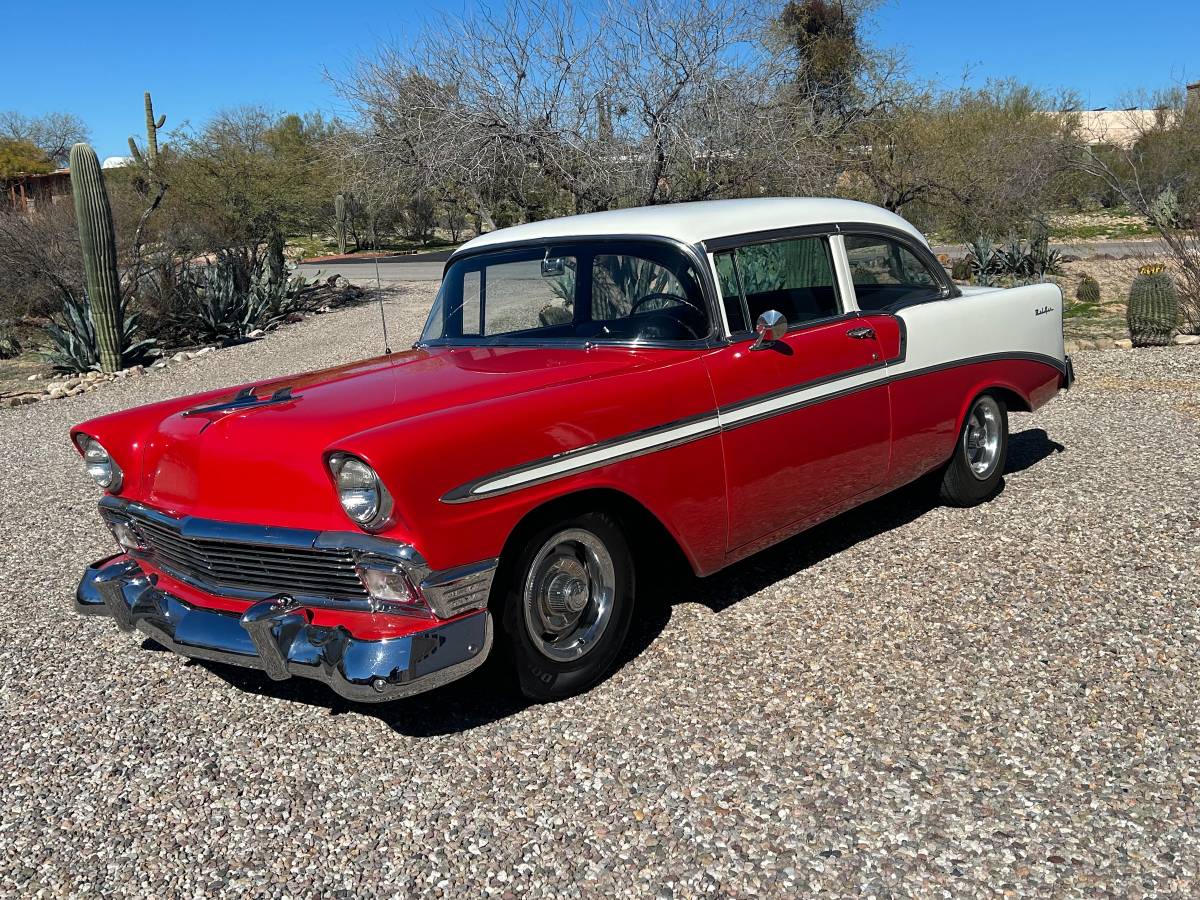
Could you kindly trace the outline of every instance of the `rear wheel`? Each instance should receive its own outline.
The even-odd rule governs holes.
[[[634,605],[634,569],[628,545],[618,521],[605,513],[587,512],[543,526],[526,541],[508,572],[501,619],[507,645],[523,695],[537,701],[553,701],[587,690],[610,672],[628,631]]]
[[[998,490],[1006,461],[1008,445],[1008,419],[1005,404],[993,394],[985,393],[976,398],[967,414],[952,458],[944,470],[940,493],[942,499],[950,505],[964,507],[976,505],[991,497]]]

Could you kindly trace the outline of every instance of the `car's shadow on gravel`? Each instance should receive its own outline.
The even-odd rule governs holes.
[[[697,602],[718,613],[765,589],[863,541],[908,524],[939,505],[936,479],[928,477],[841,515],[709,577],[699,579],[678,563],[658,572],[639,594],[639,613],[618,663],[618,669],[645,651],[665,628],[675,604]],[[189,661],[205,668],[239,690],[326,708],[333,715],[349,713],[374,716],[400,734],[421,737],[463,732],[507,718],[532,705],[518,693],[502,666],[503,660],[494,658],[474,673],[431,692],[395,702],[379,704],[354,703],[343,700],[321,684],[297,678],[275,683],[259,671],[197,660]],[[1005,475],[1021,472],[1065,448],[1037,427],[1011,434]]]

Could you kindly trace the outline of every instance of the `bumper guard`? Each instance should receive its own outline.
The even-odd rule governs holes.
[[[493,625],[489,611],[481,610],[406,636],[383,640],[354,639],[345,628],[311,625],[302,602],[284,594],[256,602],[242,614],[204,608],[186,602],[158,588],[134,561],[120,554],[87,567],[77,589],[75,605],[80,614],[111,616],[123,632],[141,631],[166,648],[184,656],[259,669],[276,681],[298,676],[324,682],[345,699],[361,702],[389,701],[429,690],[466,675],[485,661],[493,642]]]

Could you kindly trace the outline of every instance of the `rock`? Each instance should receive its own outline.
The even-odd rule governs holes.
[[[192,354],[186,351],[181,351],[174,354],[171,358],[173,362],[181,362],[186,361],[192,358]]]
[[[1080,340],[1076,342],[1076,348],[1079,350],[1090,350],[1095,349],[1095,343],[1091,340]]]
[[[1178,334],[1174,339],[1174,344],[1183,346],[1200,344],[1200,335]]]
[[[255,329],[247,333],[246,337],[254,339],[255,338],[260,338],[264,336],[266,332],[260,328],[259,329]]]
[[[81,378],[72,378],[67,381],[63,385],[67,390],[71,390],[79,386],[81,382]]]
[[[201,349],[192,354],[192,358],[194,358],[206,355],[212,352],[217,348],[209,346]]]
[[[1132,349],[1133,344],[1131,339],[1119,339],[1114,341],[1114,347],[1117,349]]]
[[[1078,342],[1072,340],[1064,341],[1064,352],[1069,353],[1075,352],[1079,349]]]
[[[16,397],[7,397],[5,398],[0,398],[0,405],[6,408],[20,406],[20,399]]]
[[[27,405],[38,402],[42,398],[41,395],[33,394],[26,394],[19,398],[21,405]]]
[[[71,389],[66,392],[65,396],[75,396],[84,393],[86,389],[83,385],[78,385]]]
[[[67,395],[67,391],[62,385],[55,385],[47,390],[46,394],[51,399],[59,399]]]
[[[28,376],[26,380],[31,382],[39,380],[43,378],[43,375],[39,373],[35,373],[29,376]]]
[[[166,360],[158,360],[152,364],[151,368],[158,369],[164,368],[168,365]]]

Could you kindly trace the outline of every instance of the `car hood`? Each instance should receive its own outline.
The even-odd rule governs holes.
[[[77,430],[98,436],[126,471],[125,497],[147,503],[172,514],[295,527],[345,528],[348,524],[338,507],[324,457],[350,436],[387,424],[580,380],[592,380],[665,361],[664,355],[620,348],[503,348],[418,349],[326,370],[264,382],[145,408],[142,422],[122,422],[122,417],[138,415],[139,409],[83,424]]]

